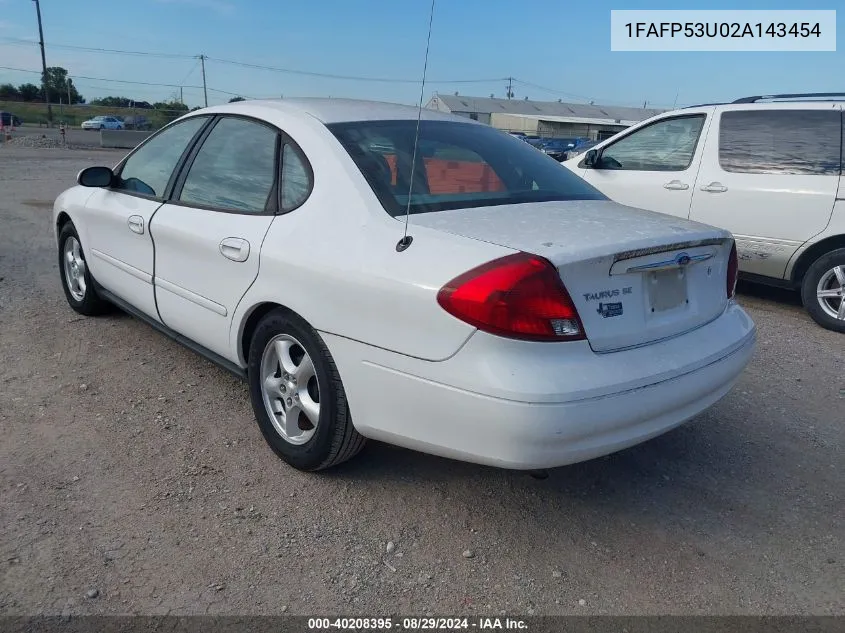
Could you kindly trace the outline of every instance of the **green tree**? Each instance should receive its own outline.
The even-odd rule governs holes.
[[[68,95],[70,95],[70,103],[84,103],[84,98],[79,93],[68,76],[68,71],[61,67],[47,67],[46,82],[49,93],[50,101],[54,103],[61,101],[68,104]]]
[[[160,111],[162,117],[165,122],[169,122],[176,119],[183,114],[189,111],[188,107],[183,103],[174,99],[166,102],[157,102],[153,104],[153,109]]]
[[[244,97],[236,96],[231,98],[230,98],[228,102],[231,103],[236,102],[245,101]]]
[[[8,83],[4,84],[0,84],[0,100],[20,100],[20,94],[17,88],[11,84]]]
[[[18,92],[22,101],[28,102],[37,101],[42,99],[40,87],[30,83],[18,85]]]
[[[91,105],[95,105],[108,107],[121,108],[130,107],[133,101],[126,97],[121,97],[110,96],[102,98],[90,100]]]

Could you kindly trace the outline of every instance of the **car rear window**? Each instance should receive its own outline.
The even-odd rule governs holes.
[[[394,216],[403,215],[410,201],[410,213],[419,213],[453,209],[549,201],[606,199],[604,195],[569,170],[517,138],[484,125],[445,121],[420,121],[416,161],[413,152],[417,122],[413,120],[373,121],[332,124],[328,126],[351,156],[387,212]],[[415,161],[413,178],[410,172]]]

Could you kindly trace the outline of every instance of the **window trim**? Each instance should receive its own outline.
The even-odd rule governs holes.
[[[161,196],[152,196],[138,192],[130,191],[111,186],[104,188],[109,191],[143,199],[165,203],[169,197],[178,174],[182,167],[185,159],[204,132],[214,117],[208,114],[202,114],[188,117],[182,117],[171,122],[148,137],[133,149],[116,164],[112,171],[116,177],[120,177],[127,161],[137,152],[156,137],[180,123],[186,122],[190,119],[201,118],[206,119],[205,123],[198,129],[188,143],[177,161]]]
[[[663,117],[645,125],[640,126],[621,137],[599,149],[599,159],[607,149],[628,138],[637,133],[650,127],[670,121],[675,121],[683,119],[699,118],[703,119],[702,125],[697,138],[691,155],[689,161],[683,169],[677,170],[667,170],[601,169],[585,164],[586,152],[584,157],[579,163],[577,167],[587,169],[595,169],[598,171],[635,171],[639,172],[652,171],[658,171],[668,173],[678,173],[683,172],[689,169],[694,159],[705,131],[705,126],[708,116],[712,116],[712,113],[698,112]]]
[[[746,176],[770,176],[779,177],[788,176],[841,177],[845,171],[845,117],[845,112],[839,111],[840,140],[839,157],[839,168],[836,172],[826,173],[794,173],[780,169],[771,171],[738,171],[734,169],[729,169],[722,163],[722,126],[724,115],[737,114],[743,114],[757,112],[766,113],[779,112],[830,112],[831,110],[820,108],[747,108],[723,110],[720,114],[718,122],[719,128],[717,132],[718,138],[716,150],[717,163],[720,169],[727,174],[736,174]]]
[[[284,132],[280,130],[281,134],[281,142],[279,147],[278,162],[277,215],[283,215],[292,212],[304,205],[310,198],[313,192],[314,186],[314,173],[313,168],[306,154],[296,142]],[[304,165],[308,181],[307,191],[301,202],[297,205],[285,208],[282,202],[282,191],[284,184],[283,178],[284,156],[284,147],[289,144],[295,153],[297,153]]]

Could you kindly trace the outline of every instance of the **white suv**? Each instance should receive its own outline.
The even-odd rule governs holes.
[[[722,227],[735,235],[743,277],[751,281],[800,289],[805,307],[815,321],[826,328],[845,333],[845,178],[841,178],[843,167],[843,93],[818,93],[806,95],[775,95],[743,98],[730,104],[703,105],[660,114],[622,132],[585,153],[562,163],[616,201]]]

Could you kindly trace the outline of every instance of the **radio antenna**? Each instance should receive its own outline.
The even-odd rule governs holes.
[[[417,149],[419,138],[420,126],[429,53],[433,19],[435,4],[435,0],[431,0],[431,4],[423,71],[422,78],[419,101],[415,135],[414,139],[408,197],[406,208],[403,238],[396,244],[396,251],[401,252],[407,249],[413,241],[413,237],[408,234],[409,219],[417,153]]]

